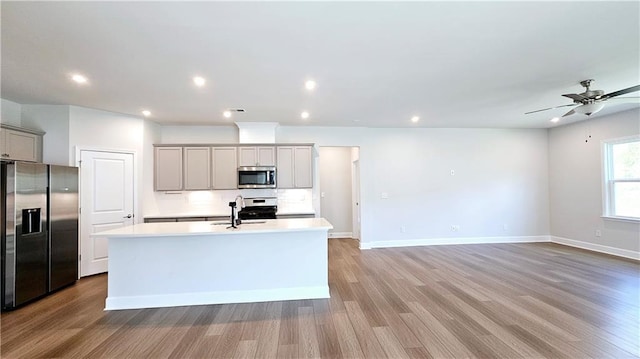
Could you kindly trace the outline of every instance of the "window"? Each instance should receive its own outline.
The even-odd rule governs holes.
[[[603,142],[603,151],[604,197],[604,216],[609,217],[625,219],[640,220],[640,136],[635,136]]]

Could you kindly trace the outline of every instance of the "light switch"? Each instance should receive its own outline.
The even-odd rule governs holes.
[[[389,197],[388,198],[388,193],[386,192],[382,192],[381,195],[381,199],[388,199]]]
[[[321,192],[321,198],[325,198],[325,192]]]

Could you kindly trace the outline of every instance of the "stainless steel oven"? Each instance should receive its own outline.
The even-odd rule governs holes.
[[[238,168],[238,188],[242,189],[251,188],[276,188],[276,170],[275,166],[244,166]]]

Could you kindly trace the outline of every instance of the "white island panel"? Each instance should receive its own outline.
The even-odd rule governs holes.
[[[231,229],[208,222],[186,223],[146,223],[96,234],[109,238],[109,268],[107,310],[210,304],[324,298],[329,298],[327,232],[332,226],[323,218],[303,219],[268,220],[264,223],[244,224],[238,229]]]

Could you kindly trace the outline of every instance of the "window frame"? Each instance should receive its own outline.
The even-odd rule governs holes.
[[[615,214],[615,195],[614,191],[616,183],[640,183],[640,178],[626,179],[613,179],[613,148],[615,145],[633,142],[640,142],[640,135],[634,135],[614,139],[604,140],[601,142],[602,146],[602,187],[603,199],[602,218],[614,220],[637,222],[640,222],[640,217],[636,217],[620,216]]]

